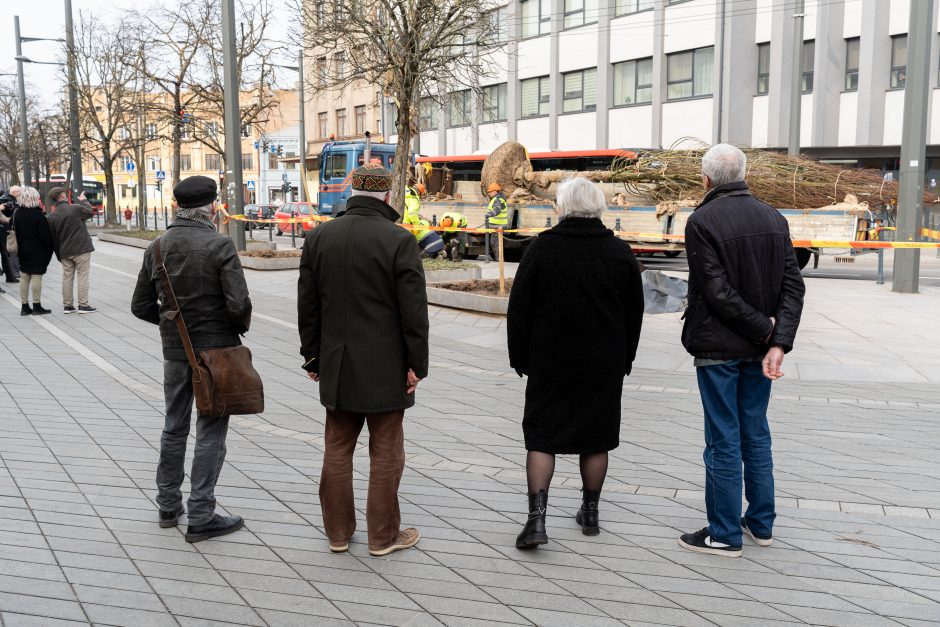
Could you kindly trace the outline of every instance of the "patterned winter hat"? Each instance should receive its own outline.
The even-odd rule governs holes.
[[[371,192],[387,192],[391,190],[392,172],[379,164],[367,163],[355,169],[352,174],[352,190]]]

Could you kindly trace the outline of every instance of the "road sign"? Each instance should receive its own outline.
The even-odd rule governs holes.
[[[161,181],[165,180],[166,176],[165,171],[161,170],[156,171],[156,180]]]
[[[253,180],[249,180],[246,185],[246,189],[249,191],[254,191],[255,189],[255,183]]]
[[[135,163],[131,161],[127,161],[125,167],[125,168],[127,172],[131,172],[135,171],[136,167]]]

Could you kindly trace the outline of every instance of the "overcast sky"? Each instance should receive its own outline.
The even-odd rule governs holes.
[[[64,0],[0,0],[0,73],[16,73],[14,29],[14,15],[19,15],[21,34],[28,37],[64,38]],[[24,69],[29,93],[40,100],[41,106],[51,108],[61,93],[59,89],[62,83],[58,77],[59,66],[25,64]],[[73,16],[77,22],[79,11],[89,11],[99,15],[113,15],[122,10],[145,7],[154,4],[148,0],[72,0]],[[62,50],[62,45],[54,42],[28,42],[23,44],[23,55],[38,61],[56,61]],[[277,27],[272,35],[284,39],[288,30],[290,0],[271,0],[278,17],[275,21]],[[0,76],[0,85],[15,88],[15,77]],[[175,0],[165,0],[161,3],[169,4]]]

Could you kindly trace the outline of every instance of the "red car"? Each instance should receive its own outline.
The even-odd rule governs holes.
[[[291,231],[291,223],[288,221],[291,217],[291,211],[295,218],[306,218],[301,222],[295,223],[295,229],[296,235],[302,237],[317,225],[318,221],[308,217],[319,215],[316,204],[308,202],[287,202],[280,206],[275,213],[276,227],[276,232],[278,236],[286,234],[289,235]]]

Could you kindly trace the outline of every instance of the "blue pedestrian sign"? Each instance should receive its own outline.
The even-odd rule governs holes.
[[[249,191],[254,191],[255,189],[255,183],[253,180],[249,180],[246,185],[246,189]]]
[[[132,161],[127,161],[125,167],[127,172],[132,172],[136,170],[136,166],[134,162]]]
[[[165,180],[166,176],[165,171],[159,169],[156,173],[156,179],[159,181]]]

